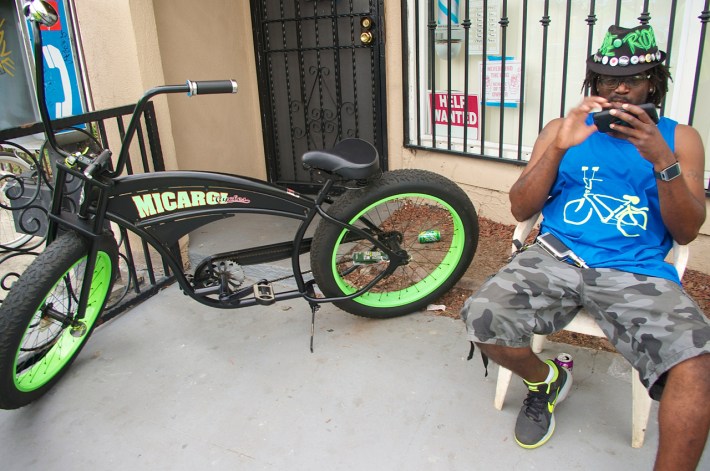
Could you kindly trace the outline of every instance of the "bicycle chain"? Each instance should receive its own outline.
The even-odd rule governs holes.
[[[209,262],[213,267],[217,263],[227,261],[234,263],[241,268],[244,267],[233,257],[222,257],[213,259]],[[273,283],[289,279],[290,278],[295,278],[295,274],[292,274],[275,279],[271,280],[266,280],[270,283]],[[312,270],[308,270],[301,273],[304,275],[312,273]],[[195,276],[191,275],[194,281]]]

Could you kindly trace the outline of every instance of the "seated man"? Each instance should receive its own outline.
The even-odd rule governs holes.
[[[541,233],[551,233],[578,256],[559,261],[536,243],[519,253],[468,300],[461,312],[470,338],[486,356],[522,377],[530,390],[515,424],[515,439],[524,448],[535,448],[545,443],[555,430],[554,409],[570,390],[571,374],[550,360],[542,362],[529,348],[532,333],[547,334],[563,329],[582,307],[591,313],[616,349],[636,368],[651,397],[659,401],[660,440],[655,469],[695,469],[703,451],[710,422],[710,322],[681,287],[676,271],[664,259],[674,240],[683,245],[695,239],[705,219],[705,197],[703,185],[704,149],[698,133],[692,128],[662,117],[657,125],[638,105],[649,103],[659,106],[667,91],[669,75],[664,52],[658,50],[651,26],[643,25],[632,29],[610,26],[600,50],[588,59],[585,83],[592,93],[564,117],[549,122],[538,137],[529,163],[510,191],[512,214],[520,222],[542,211]],[[607,108],[625,124],[613,124],[607,134],[597,131],[590,112]]]

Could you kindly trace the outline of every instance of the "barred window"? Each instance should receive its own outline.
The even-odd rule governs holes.
[[[582,90],[587,57],[597,50],[609,26],[613,24],[630,27],[643,23],[652,24],[659,48],[666,51],[673,79],[660,113],[695,127],[702,136],[706,149],[710,148],[710,108],[699,104],[710,103],[710,63],[707,29],[710,12],[705,0],[607,1],[572,0],[563,1],[489,0],[407,0],[404,37],[406,54],[405,145],[474,157],[523,162],[528,160],[535,140],[543,126],[551,119],[562,116],[589,91]],[[710,151],[706,156],[706,181],[710,180]]]

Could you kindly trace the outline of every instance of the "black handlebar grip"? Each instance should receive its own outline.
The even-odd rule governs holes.
[[[215,94],[236,93],[238,89],[237,81],[231,80],[196,81],[188,80],[187,84],[189,88],[188,95],[189,96],[201,94]]]
[[[84,175],[89,179],[93,179],[93,172],[98,168],[104,165],[111,158],[112,154],[110,150],[104,149],[91,163],[91,164],[86,167],[84,171]]]

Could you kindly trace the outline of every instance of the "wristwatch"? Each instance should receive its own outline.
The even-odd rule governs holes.
[[[681,170],[679,162],[676,161],[675,163],[666,168],[659,172],[654,172],[655,177],[660,180],[665,181],[670,181],[676,178],[681,175]]]

